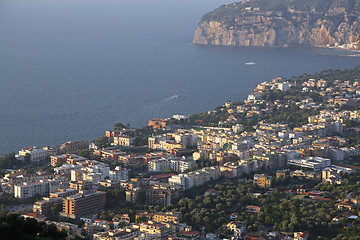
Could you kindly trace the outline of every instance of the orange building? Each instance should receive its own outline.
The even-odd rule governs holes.
[[[61,164],[66,162],[67,158],[65,155],[58,155],[56,156],[51,156],[50,158],[51,162],[51,166],[54,167],[56,167],[59,162]]]
[[[154,129],[161,128],[165,128],[167,124],[167,121],[169,120],[165,119],[151,119],[148,124],[148,126],[154,127],[152,128]]]
[[[75,219],[86,214],[91,213],[96,210],[100,210],[104,208],[105,206],[106,197],[106,193],[104,192],[83,192],[76,195],[70,196],[64,199],[63,202],[63,212],[60,214],[63,216]]]

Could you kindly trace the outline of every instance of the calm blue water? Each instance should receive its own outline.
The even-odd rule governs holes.
[[[328,56],[319,56],[324,54],[337,55],[340,51],[319,49],[235,48],[196,46],[191,44],[193,33],[202,15],[215,8],[230,1],[218,0],[56,0],[0,0],[0,154],[16,151],[25,146],[59,145],[68,140],[90,140],[102,135],[106,129],[111,129],[115,122],[129,123],[136,128],[146,124],[149,119],[156,117],[169,117],[175,114],[187,114],[207,110],[230,100],[236,101],[244,99],[257,83],[279,76],[288,77],[306,72],[311,73],[327,68],[349,68],[360,64],[360,58]],[[248,61],[255,61],[256,65],[248,66],[244,64]]]

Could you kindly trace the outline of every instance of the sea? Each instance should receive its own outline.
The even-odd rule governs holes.
[[[185,115],[209,110],[229,100],[234,101],[244,100],[257,84],[277,76],[288,77],[299,75],[303,73],[312,73],[331,68],[337,69],[350,68],[360,64],[360,58],[339,56],[350,53],[343,50],[312,48],[258,48],[207,46],[192,45],[193,34],[202,16],[206,13],[224,4],[233,2],[224,0],[32,0],[0,0],[0,155],[15,152],[26,146],[58,146],[67,141],[91,140],[103,135],[106,130],[112,129],[114,124],[119,122],[136,127],[143,127],[151,118],[167,118],[179,113]],[[247,62],[257,63],[252,65],[244,64]]]

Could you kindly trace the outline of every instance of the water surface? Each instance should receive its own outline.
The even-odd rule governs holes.
[[[59,145],[68,140],[90,140],[102,135],[117,122],[128,123],[136,127],[142,127],[150,119],[156,117],[169,117],[175,114],[188,114],[211,109],[229,100],[236,101],[243,100],[258,83],[279,76],[288,77],[305,73],[312,73],[331,68],[349,68],[360,64],[359,58],[343,57],[334,56],[343,52],[339,50],[291,48],[243,48],[196,46],[191,44],[193,33],[202,15],[215,8],[231,1],[219,0],[135,0],[1,0],[0,5],[0,154],[16,151],[25,146]],[[249,61],[256,62],[256,65],[244,65]]]

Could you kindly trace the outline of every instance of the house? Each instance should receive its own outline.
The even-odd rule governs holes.
[[[124,222],[128,224],[130,223],[130,219],[129,214],[116,214],[112,219],[113,222]]]
[[[248,205],[247,207],[246,205],[246,212],[256,213],[260,213],[262,209],[260,208],[262,207],[252,205]]]
[[[337,208],[340,210],[344,210],[349,211],[353,210],[354,206],[354,204],[349,200],[345,200],[343,201],[337,205]]]
[[[233,220],[237,218],[238,216],[238,214],[234,212],[229,215],[229,219]]]
[[[234,232],[235,235],[239,237],[244,234],[246,233],[246,224],[242,222],[233,221],[227,224],[227,228]]]
[[[294,240],[308,240],[308,234],[303,232],[294,232]]]

